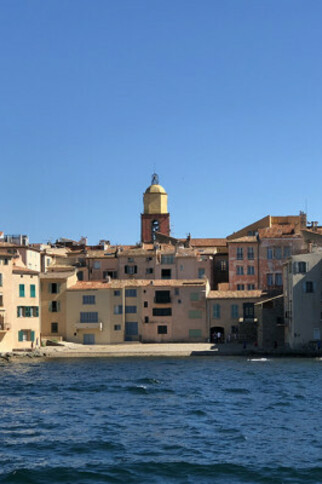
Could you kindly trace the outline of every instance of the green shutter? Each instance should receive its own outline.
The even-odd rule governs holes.
[[[33,343],[35,340],[35,331],[31,331],[30,334],[30,339]]]
[[[21,342],[23,341],[23,337],[24,333],[23,330],[20,330],[18,333],[18,341]]]
[[[31,284],[30,287],[30,297],[36,297],[36,288],[34,284]]]
[[[24,297],[25,295],[25,288],[24,284],[19,284],[19,297]]]
[[[39,317],[39,307],[34,307],[34,317]]]

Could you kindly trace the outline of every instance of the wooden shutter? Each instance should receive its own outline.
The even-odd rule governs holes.
[[[24,334],[23,330],[20,330],[18,333],[18,341],[21,342],[23,341],[23,334]]]

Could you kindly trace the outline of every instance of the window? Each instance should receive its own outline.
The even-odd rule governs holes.
[[[180,294],[179,289],[180,288],[175,288],[175,290],[174,291],[176,296],[178,296]]]
[[[266,273],[266,279],[267,285],[268,287],[273,286],[273,274],[268,273],[267,275]]]
[[[120,324],[116,324],[115,326],[114,324],[114,331],[120,331],[121,329],[121,325]]]
[[[238,291],[243,290],[245,289],[244,284],[237,284],[237,289]]]
[[[202,311],[200,310],[190,310],[188,314],[189,318],[192,319],[201,319],[202,317]]]
[[[117,271],[106,270],[108,271],[103,271],[103,279],[107,279],[109,277],[112,279],[117,279]]]
[[[311,281],[305,281],[304,284],[304,292],[307,293],[314,293],[314,283]]]
[[[144,322],[147,323],[149,323],[149,317],[147,316],[144,317]]]
[[[161,278],[164,279],[171,279],[171,269],[162,269],[161,272]]]
[[[153,268],[146,268],[146,274],[153,274],[154,271]]]
[[[198,291],[196,294],[196,292],[192,292],[191,294],[190,292],[190,301],[199,301],[199,295]]]
[[[247,250],[247,256],[248,260],[253,260],[254,258],[254,248],[252,247],[248,247]]]
[[[32,343],[35,339],[35,332],[30,330],[20,330],[18,333],[18,340],[19,342],[32,341]]]
[[[114,314],[122,314],[123,312],[123,306],[121,305],[114,305]]]
[[[18,306],[17,309],[17,316],[18,318],[23,317],[38,317],[39,315],[39,307],[37,306]]]
[[[205,268],[199,268],[198,271],[198,278],[201,279],[205,276]]]
[[[4,265],[8,265],[8,260],[6,257],[4,260]]]
[[[221,272],[226,272],[227,270],[227,265],[228,265],[226,260],[222,260],[220,261],[219,262],[219,267]]]
[[[58,332],[58,323],[56,322],[52,322],[51,325],[51,333],[53,334],[57,334]]]
[[[148,306],[148,301],[144,301],[144,308],[147,308]]]
[[[119,290],[114,290],[114,296],[117,297],[121,295],[121,291]]]
[[[314,328],[313,333],[313,339],[316,340],[320,340],[321,338],[320,329],[318,328]]]
[[[161,325],[157,327],[157,330],[158,334],[167,334],[167,326],[163,325]]]
[[[180,265],[180,272],[183,272],[184,268],[184,267],[181,263]]]
[[[24,284],[19,284],[19,297],[24,297],[25,295],[25,288]]]
[[[83,323],[97,323],[98,321],[98,312],[81,312],[80,315],[80,322]]]
[[[57,301],[51,301],[49,304],[49,311],[52,312],[59,312],[60,310],[60,303]]]
[[[133,314],[137,312],[137,306],[125,306],[125,313],[128,314]]]
[[[174,262],[174,256],[172,255],[161,255],[161,264],[166,265],[172,265]]]
[[[238,306],[237,304],[233,304],[232,306],[231,304],[231,316],[233,319],[237,319],[239,316]]]
[[[189,332],[189,338],[200,338],[202,335],[202,333],[200,329],[190,329]]]
[[[153,308],[153,316],[172,316],[172,308]]]
[[[254,317],[254,303],[244,303],[243,306],[243,315],[245,319],[253,319]]]
[[[30,287],[30,297],[36,297],[36,286],[33,284],[31,284]]]
[[[244,273],[243,266],[236,266],[236,269],[237,275],[243,275]]]
[[[282,286],[282,274],[280,273],[276,273],[275,276],[275,285],[278,286]]]
[[[157,290],[156,292],[155,290],[155,295],[154,302],[158,304],[170,303],[171,302],[170,291],[168,290]]]
[[[255,290],[255,284],[248,284],[247,287],[248,290]]]
[[[135,260],[131,257],[128,258],[128,263],[133,263],[134,261]]]
[[[267,249],[267,259],[273,259],[273,249],[269,247]]]
[[[137,273],[137,265],[132,266],[126,265],[125,264],[124,271],[125,269],[125,274],[127,274],[132,275]]]
[[[126,322],[125,325],[125,332],[126,336],[137,336],[138,334],[138,322]]]
[[[54,294],[58,294],[59,292],[59,284],[55,283],[49,283],[48,290],[49,288],[49,293]]]
[[[237,259],[239,260],[243,260],[243,248],[241,247],[237,247]]]
[[[255,270],[254,266],[248,266],[247,269],[247,275],[253,275],[255,274]]]
[[[94,261],[93,268],[97,270],[101,268],[101,262],[99,261]]]
[[[284,246],[283,253],[283,257],[285,258],[289,258],[291,255],[291,247],[287,246],[285,248]]]
[[[83,295],[83,303],[84,305],[89,304],[95,304],[95,295]]]
[[[4,274],[0,273],[0,287],[4,286],[3,285],[3,275]]]
[[[213,307],[213,318],[218,319],[220,319],[220,304],[214,304]]]
[[[126,289],[125,292],[125,296],[128,297],[136,297],[137,295],[137,290],[135,289]]]
[[[277,259],[281,259],[282,257],[282,251],[281,247],[275,247],[275,258]]]
[[[298,272],[301,273],[306,273],[307,271],[306,262],[298,262]]]
[[[83,271],[78,271],[77,274],[77,278],[79,281],[83,281],[84,279],[84,275]]]

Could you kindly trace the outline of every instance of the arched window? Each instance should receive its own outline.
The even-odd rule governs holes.
[[[160,227],[159,226],[159,222],[158,220],[154,220],[154,222],[153,220],[151,225],[152,233],[152,240],[155,241],[156,237],[156,232],[158,232]]]

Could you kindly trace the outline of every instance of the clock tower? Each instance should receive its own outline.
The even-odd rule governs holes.
[[[168,195],[164,189],[159,183],[158,175],[155,172],[152,176],[152,181],[150,186],[146,190],[143,197],[144,205],[144,212],[141,216],[141,241],[145,243],[151,243],[155,241],[156,236],[156,232],[170,236],[170,215],[167,208]]]

